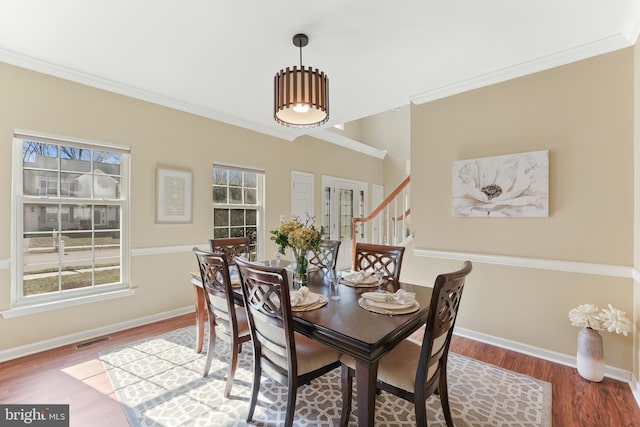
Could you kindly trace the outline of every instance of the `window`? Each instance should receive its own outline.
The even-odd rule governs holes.
[[[129,155],[128,148],[90,143],[73,139],[19,132],[14,133],[14,163],[17,167],[14,177],[15,200],[14,219],[16,236],[13,261],[15,266],[13,301],[14,306],[29,305],[50,301],[62,301],[79,297],[127,288],[123,243],[127,231],[125,227],[128,207],[128,194],[122,190],[127,188]]]
[[[263,190],[264,172],[260,170],[221,164],[213,164],[213,238],[249,237],[251,246],[251,260],[257,260],[260,246],[261,226],[263,211]]]

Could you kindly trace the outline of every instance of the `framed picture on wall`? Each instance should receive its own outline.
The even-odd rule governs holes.
[[[547,217],[549,209],[549,158],[547,150],[480,158],[453,162],[453,190],[452,213],[454,217]]]
[[[190,223],[192,220],[192,174],[190,171],[173,169],[158,167],[157,172],[156,187],[157,191],[156,196],[156,223]]]

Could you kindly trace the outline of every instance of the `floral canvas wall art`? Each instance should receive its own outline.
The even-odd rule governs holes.
[[[530,152],[457,161],[453,161],[453,217],[548,217],[549,169],[548,150]]]

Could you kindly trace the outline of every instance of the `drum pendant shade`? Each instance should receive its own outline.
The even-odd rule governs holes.
[[[279,123],[285,126],[299,128],[306,128],[319,126],[327,122],[329,118],[328,91],[328,76],[320,70],[302,66],[302,47],[308,45],[308,37],[303,34],[296,34],[293,38],[294,45],[300,48],[300,66],[287,67],[276,74],[274,78],[274,119]]]

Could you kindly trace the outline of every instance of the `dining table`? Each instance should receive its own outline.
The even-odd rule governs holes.
[[[358,392],[356,396],[358,426],[374,426],[378,362],[384,355],[426,323],[428,316],[432,291],[431,287],[389,280],[384,280],[377,286],[358,287],[341,284],[336,291],[341,299],[335,300],[330,298],[333,292],[326,269],[309,272],[307,286],[310,291],[326,296],[328,301],[326,305],[310,311],[293,311],[294,330],[299,333],[355,358],[355,381]],[[358,302],[364,292],[380,290],[396,293],[400,288],[414,294],[419,307],[416,311],[404,314],[386,314],[369,311],[361,307]],[[205,315],[204,294],[199,274],[191,273],[195,295],[197,331],[196,349],[199,353],[202,348]],[[243,304],[241,291],[239,287],[232,297],[239,304]],[[269,265],[286,268],[288,261],[282,261],[275,266],[272,261],[264,261]]]

